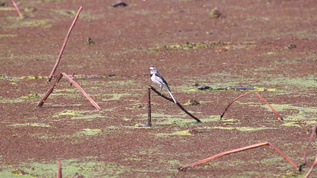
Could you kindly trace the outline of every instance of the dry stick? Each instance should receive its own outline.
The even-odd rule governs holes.
[[[310,168],[306,175],[305,174],[305,178],[307,178],[317,163],[317,155],[316,157],[313,164]]]
[[[78,18],[82,8],[82,7],[81,5],[74,20],[73,21],[73,22],[64,40],[64,42],[59,54],[59,55],[53,68],[48,78],[49,78],[49,80],[50,82],[55,72],[60,61],[62,55],[67,43],[68,39],[73,28]]]
[[[220,117],[221,120],[222,118],[223,117],[225,113],[228,109],[234,102],[240,98],[249,94],[255,91],[250,91],[248,92],[247,92],[239,96],[230,102]]]
[[[266,103],[277,116],[279,118],[282,120],[283,120],[282,116],[265,100],[260,94],[254,91],[251,91],[247,92],[239,96],[229,103],[225,110],[220,117],[221,120],[222,118],[223,117],[225,113],[228,109],[234,102],[240,98],[249,94],[255,92],[258,97]]]
[[[82,94],[94,105],[97,110],[101,110],[100,106],[81,88],[80,85],[71,78],[65,73],[60,74],[59,76],[53,84],[46,94],[39,103],[38,106],[39,107],[43,106],[44,102],[53,91],[57,84],[64,75],[69,81],[72,84],[79,89]]]
[[[152,126],[151,119],[151,89],[149,86],[148,91],[148,126]]]
[[[91,105],[94,105],[97,110],[101,110],[100,106],[83,90],[80,85],[76,82],[70,77],[65,73],[63,71],[62,75],[68,79],[75,87],[79,89],[82,94],[93,104]]]
[[[258,97],[266,103],[277,116],[279,118],[282,120],[283,120],[282,116],[266,101],[258,92],[255,92]]]
[[[246,150],[262,146],[267,145],[271,146],[271,147],[283,157],[291,164],[297,169],[299,169],[298,168],[295,163],[291,160],[283,153],[276,147],[271,144],[272,143],[267,142],[263,142],[261,143],[255,144],[240,148],[231,150],[224,152],[218,154],[208,158],[195,162],[187,166],[184,166],[177,169],[180,171],[185,171],[189,168],[193,167],[197,165],[205,163],[212,160],[223,156],[229,154]]]
[[[62,178],[62,171],[61,168],[62,170],[61,165],[61,161],[58,161],[58,167],[57,174],[57,178]]]
[[[12,3],[15,7],[17,11],[20,18],[23,18],[23,16],[18,7],[17,3],[13,0],[11,0]]]
[[[177,101],[177,103],[176,103],[183,111],[194,119],[198,122],[201,122],[199,118],[198,120],[198,118],[194,116],[190,113]],[[150,85],[149,84],[149,88],[150,88],[156,93],[160,96],[166,99],[167,100],[172,101],[170,102],[174,102],[173,99],[166,96],[159,92],[153,87]]]
[[[72,79],[74,79],[75,73],[72,73]],[[72,86],[72,83],[70,83],[70,86]]]
[[[48,90],[46,94],[39,103],[38,106],[39,107],[43,106],[44,102],[53,91],[57,84],[63,76],[61,73],[52,85],[50,89]]]
[[[317,128],[317,124],[314,124],[314,126],[312,130],[312,132],[310,136],[310,138],[304,153],[304,163],[300,166],[299,171],[301,171],[303,166],[307,164],[307,156],[308,148],[309,148],[314,137],[314,133],[315,133]]]

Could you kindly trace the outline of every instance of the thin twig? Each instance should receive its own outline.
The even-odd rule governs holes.
[[[59,54],[59,55],[53,68],[48,78],[49,80],[50,81],[51,81],[54,74],[56,70],[62,56],[64,50],[66,46],[68,39],[73,28],[77,20],[82,9],[82,7],[81,5],[78,11],[76,17],[75,15],[75,19],[74,19],[72,24],[64,40],[64,42]]]
[[[17,3],[13,0],[11,0],[12,4],[16,7],[15,8],[17,11],[20,18],[24,18],[24,17],[20,11],[18,6]]]
[[[224,152],[218,154],[207,158],[193,163],[187,166],[179,167],[178,170],[181,171],[185,171],[189,168],[191,168],[197,165],[205,163],[212,160],[229,154],[238,152],[246,150],[251,149],[262,146],[267,145],[271,146],[271,147],[283,157],[291,164],[297,169],[299,169],[298,168],[294,162],[290,159],[276,147],[271,144],[272,143],[266,142],[261,143],[255,144],[240,148],[231,150]]]
[[[177,101],[177,103],[176,103],[183,111],[194,119],[198,122],[201,122],[200,119],[199,119],[190,113]],[[170,98],[159,92],[153,87],[150,85],[149,84],[149,88],[150,88],[156,93],[160,96],[166,99],[167,100],[168,100],[174,103],[174,100],[171,98]]]
[[[65,73],[63,71],[62,75],[68,79],[75,87],[79,89],[82,94],[88,99],[97,110],[101,110],[100,106],[83,90],[80,85],[76,82],[70,77]]]
[[[63,73],[59,75],[59,76],[52,85],[50,89],[48,90],[46,94],[39,103],[38,106],[39,107],[43,106],[44,102],[53,91],[57,84],[63,76],[67,78],[71,84],[72,84],[77,88],[78,88],[83,95],[88,99],[97,110],[101,110],[101,107],[86,93],[77,82],[76,82],[69,76],[65,73],[63,71]]]
[[[152,126],[151,117],[151,89],[149,86],[148,91],[148,126],[152,127],[150,126]]]
[[[57,174],[57,178],[62,178],[62,174],[61,161],[58,161],[58,167]]]
[[[316,165],[317,163],[317,156],[316,156],[313,164],[310,168],[306,175],[305,174],[305,178],[307,178],[310,174],[313,169]]]
[[[239,96],[230,102],[220,117],[221,120],[222,118],[223,117],[225,113],[234,102],[240,98],[249,94],[255,91],[250,91],[248,92],[247,92]]]
[[[258,97],[266,103],[277,116],[279,118],[282,120],[283,120],[282,116],[266,101],[258,92],[255,92]]]
[[[53,91],[57,84],[63,76],[61,73],[52,85],[50,89],[48,90],[46,94],[39,103],[38,106],[39,107],[43,106],[44,103],[49,96]]]
[[[74,79],[75,73],[72,73],[72,74],[71,78]],[[72,83],[70,83],[70,86],[72,86]]]
[[[313,139],[316,132],[317,126],[317,124],[313,124],[315,125],[313,126],[309,141],[308,142],[306,149],[305,147],[304,156],[304,163],[300,166],[300,170],[301,172],[301,168],[305,165],[307,164],[307,153],[309,148],[311,144]]]
[[[255,92],[257,96],[267,104],[276,115],[276,116],[282,120],[283,120],[282,116],[265,100],[258,92],[252,91],[250,91],[245,93],[241,95],[240,95],[229,103],[227,107],[226,107],[224,111],[220,117],[221,120],[222,118],[223,117],[225,113],[234,102],[240,98],[249,94]]]

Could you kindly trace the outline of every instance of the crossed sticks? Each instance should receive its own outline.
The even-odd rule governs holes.
[[[77,88],[79,89],[82,94],[86,97],[97,110],[101,110],[101,107],[86,93],[79,84],[70,77],[65,73],[64,72],[62,73],[57,77],[55,81],[52,85],[51,87],[47,92],[39,103],[38,106],[39,107],[43,106],[43,105],[45,101],[53,91],[57,84],[63,76],[66,77],[67,80]]]
[[[101,110],[100,106],[87,94],[79,84],[72,79],[74,77],[74,73],[71,78],[70,76],[63,72],[56,78],[56,80],[52,85],[50,89],[48,90],[46,94],[39,103],[38,106],[39,107],[43,106],[44,102],[53,91],[57,84],[63,76],[67,78],[71,84],[72,84],[77,88],[78,88],[83,95],[88,99],[97,110]],[[82,7],[81,5],[70,27],[66,36],[58,57],[54,66],[48,78],[49,78],[49,81],[51,81],[59,63],[60,63],[61,58],[67,43],[69,37],[73,28],[74,27],[77,20],[82,9]]]

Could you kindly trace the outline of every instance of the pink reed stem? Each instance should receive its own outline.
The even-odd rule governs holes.
[[[82,9],[82,7],[81,5],[74,20],[73,21],[73,22],[64,40],[64,42],[59,54],[59,55],[53,68],[48,78],[49,78],[49,81],[51,81],[54,74],[56,70],[62,56],[64,50],[66,46],[68,39],[73,28],[77,20]]]
[[[65,73],[63,71],[62,75],[68,79],[75,87],[79,89],[82,94],[88,99],[97,110],[101,110],[101,108],[88,94],[83,90],[81,86],[70,77]]]
[[[18,5],[17,4],[14,0],[11,0],[12,3],[15,7],[17,11],[20,18],[23,18],[23,16],[19,9]]]

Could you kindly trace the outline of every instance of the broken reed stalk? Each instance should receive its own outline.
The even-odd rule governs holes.
[[[48,90],[46,94],[41,100],[37,106],[40,107],[42,107],[44,103],[48,97],[53,91],[57,84],[63,76],[61,73],[52,85],[50,89]]]
[[[151,89],[152,88],[148,87],[148,126],[152,127],[150,126],[152,126],[151,119]]]
[[[314,137],[315,132],[316,134],[317,124],[313,124],[315,125],[313,126],[309,141],[306,148],[305,147],[304,158],[304,163],[300,166],[300,170],[301,172],[301,167],[307,164],[307,153],[312,141]]]
[[[74,79],[75,73],[72,73],[72,77],[70,78]],[[72,86],[72,83],[70,83],[70,86]]]
[[[49,80],[50,81],[51,81],[54,74],[56,70],[62,56],[64,50],[66,46],[68,39],[73,28],[77,20],[82,9],[82,6],[80,6],[79,11],[78,9],[77,15],[76,15],[70,28],[69,29],[69,30],[64,40],[64,42],[59,54],[59,55],[53,68],[48,78]]]
[[[11,0],[12,4],[16,7],[15,8],[17,11],[20,18],[24,18],[22,14],[19,9],[18,5],[17,4],[14,0]]]
[[[248,92],[247,92],[239,96],[230,102],[227,107],[226,107],[224,111],[220,117],[221,120],[222,118],[223,117],[225,113],[234,102],[240,98],[249,94],[255,91],[250,91]]]
[[[205,163],[212,160],[229,154],[238,152],[259,147],[266,145],[268,145],[270,146],[283,157],[294,167],[297,169],[299,169],[298,168],[294,162],[290,159],[276,147],[270,143],[268,142],[261,142],[263,143],[259,143],[255,144],[240,148],[231,150],[224,152],[218,154],[207,158],[193,163],[187,166],[185,166],[177,168],[179,171],[185,171],[189,168],[191,168],[197,165]]]
[[[177,101],[177,103],[176,103],[183,111],[194,119],[198,122],[201,122],[200,119],[199,119],[190,113]],[[168,100],[174,103],[174,100],[173,99],[166,96],[159,92],[153,87],[150,85],[149,86],[150,90],[151,89],[160,96],[166,99],[167,100]]]
[[[310,168],[308,172],[306,173],[305,178],[307,178],[310,174],[314,167],[316,166],[317,162],[317,156],[316,156],[313,164]]]
[[[222,118],[223,117],[225,113],[234,102],[240,98],[254,92],[259,98],[267,104],[276,115],[276,116],[282,120],[283,120],[282,116],[265,100],[258,92],[252,91],[248,91],[250,92],[247,92],[239,96],[230,102],[227,107],[226,107],[224,111],[220,117],[221,120]]]
[[[57,178],[62,178],[62,174],[61,161],[58,161],[58,165],[57,174]]]
[[[65,73],[64,72],[59,75],[59,76],[53,84],[46,94],[39,103],[38,106],[39,107],[43,106],[43,105],[45,101],[48,97],[53,91],[57,84],[63,76],[67,78],[72,85],[73,85],[80,90],[80,91],[90,102],[97,110],[101,110],[101,107],[86,93],[81,87],[81,86]]]
[[[63,71],[62,75],[68,79],[75,87],[79,89],[82,94],[88,99],[97,110],[101,110],[100,106],[83,90],[80,85],[76,82],[70,77],[65,73]]]
[[[266,101],[258,92],[255,92],[258,97],[267,104],[276,115],[276,116],[282,120],[283,120],[282,116]]]

